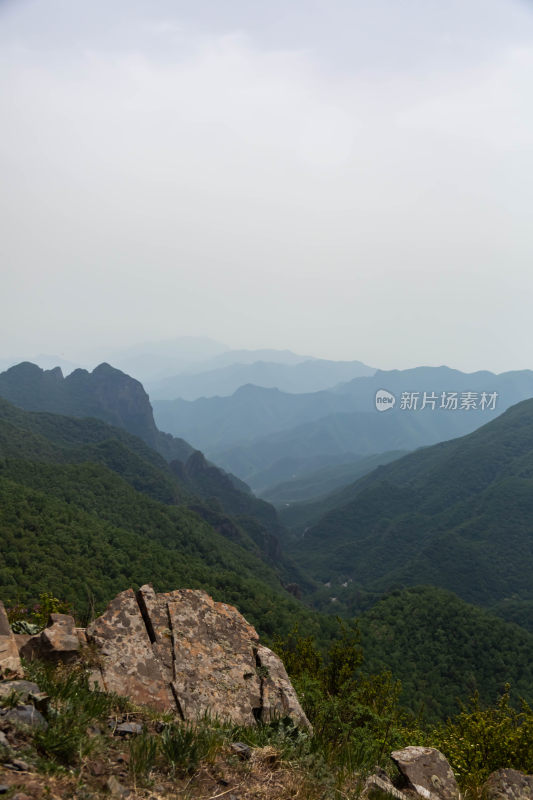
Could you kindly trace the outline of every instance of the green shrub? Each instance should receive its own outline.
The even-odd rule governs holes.
[[[434,744],[446,755],[463,788],[481,785],[490,773],[500,768],[512,768],[529,773],[533,772],[533,710],[523,701],[520,712],[510,705],[510,688],[508,684],[494,706],[482,708],[477,692],[455,717],[436,729],[430,737]]]
[[[96,721],[106,719],[117,706],[118,699],[116,695],[91,690],[87,671],[80,665],[69,667],[62,666],[56,667],[38,662],[31,662],[27,668],[28,677],[39,685],[40,689],[49,695],[50,703],[48,713],[48,729],[36,732],[34,741],[39,751],[59,763],[70,765],[76,764],[93,751],[97,743],[96,739],[88,734],[88,727]]]
[[[344,773],[369,771],[377,762],[385,762],[391,748],[413,743],[412,738],[420,737],[415,720],[411,719],[400,710],[398,700],[402,685],[393,679],[389,672],[366,676],[362,670],[363,656],[357,624],[339,621],[339,636],[330,645],[323,657],[319,652],[312,639],[299,637],[295,628],[286,640],[277,639],[273,646],[283,659],[305,711],[314,728],[311,750],[322,755],[326,760]]]
[[[18,603],[8,608],[7,613],[9,621],[14,632],[19,633],[34,635],[44,628],[48,621],[50,614],[55,613],[60,613],[71,614],[71,608],[70,604],[58,599],[51,592],[44,592],[39,595],[39,602],[30,607]]]

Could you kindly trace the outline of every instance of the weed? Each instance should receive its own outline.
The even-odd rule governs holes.
[[[0,697],[0,707],[5,708],[14,708],[21,703],[22,694],[13,689],[9,694]]]
[[[146,731],[129,740],[129,766],[130,774],[135,785],[138,783],[145,785],[149,782],[150,775],[155,765],[158,753],[158,738]]]
[[[161,751],[164,758],[173,773],[177,772],[183,774],[194,772],[201,761],[211,759],[221,743],[221,730],[210,728],[206,725],[194,725],[187,722],[182,723],[175,723],[165,727],[161,735]]]

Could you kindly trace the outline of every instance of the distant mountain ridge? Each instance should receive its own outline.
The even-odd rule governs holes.
[[[161,428],[183,437],[205,451],[210,458],[254,487],[264,491],[288,477],[283,465],[289,458],[303,467],[309,463],[309,471],[333,464],[338,457],[350,454],[360,457],[397,449],[410,450],[465,434],[496,417],[514,403],[533,396],[533,370],[496,374],[484,371],[468,374],[445,367],[422,367],[410,370],[378,371],[374,376],[360,377],[327,391],[295,395],[258,387],[242,387],[230,397],[154,403],[155,416]],[[396,397],[395,407],[383,413],[376,411],[375,393],[382,388]],[[478,407],[467,411],[460,408],[462,393],[471,393],[477,398]],[[456,391],[458,399],[457,410],[441,409],[442,393],[447,396]],[[478,408],[482,393],[497,393],[495,407]],[[402,408],[403,393],[413,397],[417,404],[416,411]],[[424,392],[437,398],[433,409],[429,403],[422,411]],[[268,472],[272,478],[267,485],[261,476]]]
[[[219,369],[236,363],[249,364],[260,360],[274,362],[280,364],[295,364],[310,358],[296,354],[289,350],[264,349],[250,350],[241,349],[233,350],[226,345],[205,337],[177,337],[179,338],[160,342],[148,342],[106,352],[106,359],[110,360],[121,369],[137,378],[146,386],[151,387],[153,383],[184,372],[190,374]]]
[[[316,393],[294,394],[285,393],[276,388],[264,388],[249,384],[240,387],[229,397],[219,397],[203,398],[193,401],[179,400],[154,402],[154,411],[159,427],[168,431],[180,429],[188,431],[189,437],[199,449],[214,451],[238,442],[244,443],[257,437],[293,427],[301,422],[315,420],[340,410],[346,410],[352,406],[351,398],[325,391]]]
[[[276,388],[287,393],[304,393],[320,391],[331,387],[359,376],[371,375],[376,371],[359,361],[330,361],[323,359],[313,359],[291,363],[270,362],[261,360],[250,363],[234,363],[208,371],[180,374],[148,385],[152,399],[159,401],[176,399],[194,400],[201,397],[230,396],[243,385],[251,384],[265,388]]]

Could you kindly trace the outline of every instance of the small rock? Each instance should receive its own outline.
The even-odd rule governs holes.
[[[32,705],[20,705],[6,711],[2,714],[3,719],[16,724],[30,726],[28,727],[46,729],[48,724],[42,714]]]
[[[4,784],[0,784],[0,796],[1,794],[5,794],[9,791],[10,787],[8,785]]]
[[[30,693],[28,699],[38,710],[43,713],[47,712],[49,707],[50,701],[49,695],[43,692],[36,693]]]
[[[7,697],[15,693],[19,696],[22,702],[27,701],[30,694],[40,694],[40,689],[38,685],[32,682],[25,680],[10,680],[0,682],[0,697]]]
[[[23,792],[19,792],[14,795],[13,796],[11,800],[32,800],[32,798],[27,794]]]
[[[14,771],[23,771],[25,772],[30,770],[30,766],[24,761],[20,759],[11,759],[11,761],[5,764],[6,767]]]
[[[16,642],[10,626],[3,602],[0,601],[0,678],[18,678],[23,676],[22,668]]]
[[[516,770],[512,769],[501,769],[492,773],[487,780],[483,788],[483,796],[489,800],[533,800],[533,775],[527,775]]]
[[[374,774],[368,777],[366,781],[360,797],[372,799],[374,795],[381,797],[384,793],[399,800],[406,800],[406,795],[396,788],[392,783],[390,779],[384,770],[379,769],[379,773]]]
[[[4,732],[0,731],[0,746],[4,747],[9,748],[9,743],[6,736]]]
[[[125,787],[112,775],[107,782],[107,787],[112,797],[117,798],[125,798],[130,795],[130,791]]]
[[[98,725],[92,725],[88,726],[87,731],[90,736],[96,736],[103,735],[103,731],[101,727]]]
[[[398,751],[391,752],[391,757],[408,783],[408,787],[427,800],[459,800],[460,796],[459,789],[453,772],[444,755],[437,749],[417,746],[410,746]]]
[[[49,618],[47,627],[39,634],[30,638],[21,648],[20,654],[29,660],[39,658],[57,663],[72,663],[79,657],[80,641],[76,632],[75,622],[72,616],[64,614],[52,613]]]
[[[252,752],[252,748],[248,745],[244,743],[240,742],[235,742],[231,744],[231,750],[237,754],[241,759],[246,760],[250,759]]]
[[[114,730],[114,735],[124,736],[131,735],[136,735],[141,734],[143,730],[143,726],[141,724],[133,722],[129,723],[124,722],[116,726]]]

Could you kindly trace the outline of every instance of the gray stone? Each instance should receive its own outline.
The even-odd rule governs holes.
[[[533,775],[528,775],[513,769],[501,769],[492,773],[487,780],[483,788],[483,796],[488,800],[533,800]]]
[[[6,698],[15,693],[21,702],[27,702],[31,695],[40,695],[40,689],[38,685],[32,682],[25,680],[11,680],[0,682],[0,698]]]
[[[391,753],[391,757],[406,780],[409,788],[427,800],[459,800],[460,794],[456,780],[452,770],[444,755],[436,749],[416,746],[412,746]]]
[[[14,771],[21,771],[26,772],[30,770],[28,763],[20,759],[11,759],[5,766],[10,769]]]
[[[252,748],[248,745],[244,743],[240,742],[235,742],[231,744],[231,750],[238,755],[241,759],[246,760],[250,759],[252,752]]]
[[[16,725],[22,725],[34,728],[39,728],[46,729],[48,724],[42,714],[32,705],[25,705],[23,704],[3,711],[0,717],[1,721],[7,721]]]
[[[116,798],[125,798],[130,796],[130,791],[119,782],[115,776],[111,776],[107,782],[107,788],[110,793],[111,797]]]
[[[136,735],[141,734],[143,730],[143,726],[141,724],[133,722],[125,722],[118,725],[114,728],[114,734],[122,736],[131,735]]]
[[[7,738],[4,732],[0,730],[0,746],[3,747],[9,748],[9,743]]]
[[[268,722],[283,717],[290,717],[294,723],[311,731],[312,727],[302,709],[295,691],[291,683],[281,660],[269,649],[259,644],[256,649],[256,658],[261,679],[262,701],[261,721]]]
[[[202,590],[178,590],[166,595],[172,631],[174,651],[174,678],[172,686],[184,719],[194,719],[208,713],[214,717],[229,720],[238,725],[254,725],[261,709],[261,684],[257,674],[254,647],[258,641],[257,634],[235,608],[222,603],[217,603]]]

